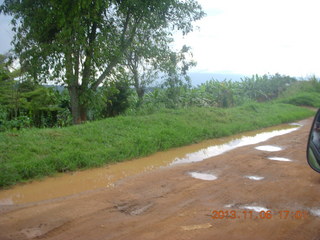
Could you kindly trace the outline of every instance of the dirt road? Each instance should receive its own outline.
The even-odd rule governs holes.
[[[311,123],[311,118],[302,122],[305,126],[291,133],[273,138],[263,143],[242,147],[213,158],[196,163],[177,165],[160,169],[130,177],[118,182],[114,187],[62,199],[30,204],[0,207],[0,239],[52,239],[59,240],[72,239],[83,240],[132,239],[279,239],[320,239],[320,176],[307,165],[305,153],[308,134]],[[211,181],[192,178],[190,172],[213,174],[217,179]],[[283,150],[276,152],[266,152],[254,148],[262,145],[280,146]],[[268,157],[280,157],[290,161],[269,160]]]

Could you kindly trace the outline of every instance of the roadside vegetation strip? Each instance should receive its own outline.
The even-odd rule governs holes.
[[[302,119],[312,116],[315,113],[307,109],[291,105],[279,103],[252,103],[240,107],[230,108],[190,108],[175,110],[163,110],[155,114],[140,116],[121,116],[70,127],[49,129],[24,129],[20,131],[0,133],[0,187],[4,187],[34,179],[55,174],[59,172],[65,172],[94,167],[144,156],[173,147],[177,147],[201,141],[207,139],[220,137]]]
[[[301,93],[297,93],[291,96],[281,98],[276,100],[276,101],[289,104],[300,106],[309,106],[319,108],[320,106],[320,97],[319,93],[315,92],[299,92]]]

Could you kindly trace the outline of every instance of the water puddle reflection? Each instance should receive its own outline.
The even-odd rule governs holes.
[[[264,179],[264,177],[258,176],[245,176],[245,178],[247,178],[251,180],[259,181]]]
[[[320,208],[314,208],[309,210],[312,215],[318,217],[320,217]]]
[[[249,206],[245,205],[247,206],[241,206],[238,208],[252,210],[259,213],[262,211],[265,211],[266,212],[270,210],[264,207],[258,206]]]
[[[281,151],[282,149],[282,148],[275,146],[267,145],[263,145],[265,146],[259,146],[254,148],[261,151],[265,151],[272,152]]]
[[[191,177],[202,180],[212,181],[217,179],[217,177],[215,175],[206,173],[192,172],[191,172],[188,174],[192,176]]]
[[[243,209],[252,210],[259,213],[262,211],[265,211],[266,212],[270,210],[270,209],[267,208],[262,206],[255,205],[255,202],[254,205],[244,204],[245,205],[237,204],[230,204],[223,206],[226,208],[236,208]]]
[[[234,149],[239,147],[256,144],[267,140],[273,137],[283,135],[294,131],[298,129],[297,127],[281,130],[277,130],[269,132],[265,132],[257,134],[253,136],[245,136],[241,138],[235,139],[227,143],[220,145],[212,146],[190,154],[188,154],[183,158],[178,158],[171,164],[178,164],[196,162],[201,161],[208,158],[213,157]],[[255,149],[266,151],[278,151],[283,150],[279,147],[271,146],[260,146]]]
[[[278,161],[291,162],[293,160],[287,159],[289,158],[275,157],[270,157],[268,158],[269,160]]]
[[[288,125],[294,126],[298,126],[299,127],[304,126],[302,124],[298,123],[291,123]]]
[[[41,181],[35,181],[28,184],[21,184],[16,186],[11,189],[0,191],[0,205],[6,205],[33,202],[57,198],[87,191],[109,187],[113,187],[115,182],[128,176],[132,176],[137,174],[155,169],[160,167],[183,163],[198,162],[210,157],[216,156],[230,150],[240,147],[265,141],[273,137],[289,133],[298,129],[297,127],[287,124],[255,131],[248,132],[228,137],[204,141],[200,143],[174,149],[164,152],[159,152],[150,156],[120,163],[109,165],[105,167],[60,175],[61,176],[47,178]]]

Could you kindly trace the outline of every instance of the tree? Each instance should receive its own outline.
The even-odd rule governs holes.
[[[134,49],[128,51],[126,58],[126,65],[129,70],[128,77],[131,83],[134,87],[137,94],[138,98],[137,106],[141,106],[143,99],[147,86],[153,82],[157,79],[159,70],[155,63],[157,59],[157,51],[151,52],[148,51],[148,47],[144,46],[143,41],[141,41],[139,46]]]
[[[3,100],[7,94],[9,90],[12,87],[13,83],[12,79],[10,77],[10,73],[6,65],[7,57],[8,56],[0,54],[0,103],[3,104]]]
[[[187,73],[190,67],[196,66],[196,62],[191,59],[192,55],[190,52],[190,48],[184,45],[179,52],[169,52],[167,56],[167,61],[164,61],[163,64],[162,69],[165,74],[163,77],[165,81],[162,85],[166,90],[166,94],[168,99],[167,107],[176,107],[179,100],[181,94],[181,90],[185,90],[186,88],[190,88],[190,79]]]
[[[128,99],[131,93],[130,87],[128,82],[124,81],[115,81],[117,82],[112,82],[108,84],[110,86],[105,86],[104,89],[103,94],[106,100],[104,106],[102,110],[102,115],[105,117],[113,117],[119,115],[119,114],[124,112],[130,105],[129,101]]]
[[[14,81],[11,73],[9,70],[10,60],[10,56],[8,53],[4,55],[0,55],[0,103],[2,107],[2,111],[6,111],[9,118],[18,117],[19,106],[21,105],[21,99],[20,94],[17,88],[17,82]]]
[[[173,38],[167,35],[166,29],[160,30],[158,29],[156,30],[144,27],[139,30],[133,40],[132,47],[126,52],[125,65],[129,71],[127,71],[128,78],[135,89],[138,97],[137,107],[141,105],[147,86],[154,82],[158,78],[160,72],[166,72],[167,68],[164,67],[167,61],[169,61],[168,57],[172,51],[169,47],[169,43],[173,42]]]
[[[115,68],[122,63],[128,49],[134,47],[133,41],[137,34],[143,34],[146,28],[154,32],[147,41],[153,41],[158,32],[167,36],[172,35],[172,30],[179,30],[186,34],[192,30],[192,22],[205,16],[200,5],[194,0],[80,0],[36,0],[32,1],[24,0],[19,1],[13,0],[5,0],[0,7],[0,12],[13,16],[14,46],[15,54],[19,56],[22,68],[31,76],[38,81],[46,81],[49,77],[57,82],[63,83],[68,89],[70,95],[73,120],[74,124],[85,121],[90,98],[100,85],[109,78]]]

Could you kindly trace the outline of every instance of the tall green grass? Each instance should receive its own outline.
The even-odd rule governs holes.
[[[215,138],[255,129],[292,121],[309,117],[314,114],[310,110],[290,105],[278,103],[268,103],[266,104],[250,104],[239,107],[223,109],[217,108],[191,108],[175,110],[162,110],[158,113],[142,116],[122,116],[60,129],[26,129],[22,131],[0,133],[0,186],[3,187],[57,173],[99,166],[147,155],[159,151],[201,141],[205,139]]]
[[[281,97],[274,101],[278,102],[296,105],[299,106],[307,106],[319,108],[320,106],[320,82],[314,77],[312,77],[307,80],[302,81],[298,81],[293,84],[291,84],[289,88],[286,89],[281,95]]]
[[[319,108],[320,106],[320,94],[315,92],[299,92],[301,93],[297,93],[291,96],[281,98],[277,101],[280,102],[294,105],[301,106],[307,106]]]

